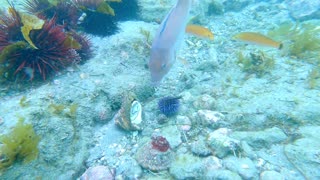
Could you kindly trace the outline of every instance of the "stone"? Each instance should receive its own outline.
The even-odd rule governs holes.
[[[86,170],[80,178],[80,180],[92,180],[109,179],[114,179],[115,172],[111,169],[106,166],[94,166],[96,167],[91,167]]]
[[[192,125],[192,123],[190,119],[186,116],[182,116],[178,115],[176,118],[176,123],[180,130],[185,131],[189,131],[191,129]]]
[[[290,14],[294,19],[299,20],[306,20],[320,18],[320,11],[319,13],[320,7],[320,1],[308,0],[286,0],[285,2],[290,13]]]
[[[205,126],[213,128],[217,128],[218,127],[222,124],[225,117],[222,113],[216,111],[206,110],[199,110],[197,113],[199,121],[200,122]]]
[[[168,169],[173,159],[174,154],[173,153],[170,149],[164,152],[153,148],[153,147],[150,140],[140,147],[137,151],[135,155],[135,158],[139,164],[140,165],[144,168],[153,171],[160,171]]]
[[[209,171],[206,173],[204,178],[207,179],[228,180],[240,180],[242,179],[241,176],[240,176],[236,173],[229,170],[227,170],[221,169],[223,170]]]
[[[262,131],[250,131],[252,132],[244,131],[237,131],[233,132],[230,136],[231,137],[238,140],[242,141],[246,141],[253,149],[268,148],[272,145],[275,144],[279,143],[284,142],[287,138],[286,134],[280,129],[276,127],[274,127],[272,128],[266,129]]]
[[[124,155],[126,156],[121,156],[118,162],[120,162],[116,169],[117,175],[121,175],[122,178],[123,176],[123,179],[138,179],[142,174],[142,169],[139,165],[135,159],[128,155]],[[120,177],[118,176],[116,176],[116,180],[117,179]]]
[[[296,140],[293,144],[289,144],[285,146],[285,153],[288,159],[299,171],[307,179],[320,179],[320,173],[319,169],[320,159],[320,140],[319,136],[320,128],[319,126],[307,126],[305,127],[301,127],[298,132],[302,134],[303,138]]]
[[[240,145],[240,141],[237,140],[232,138],[228,137],[228,135],[230,132],[230,130],[225,128],[221,128],[211,133],[210,132],[207,138],[207,144],[210,149],[214,152],[214,154],[220,158],[222,158],[230,154],[236,155],[237,152],[241,151]]]
[[[172,149],[173,149],[179,146],[182,142],[181,138],[181,134],[178,128],[174,125],[175,126],[168,126],[164,127],[161,131],[161,135],[163,135],[168,141]]]
[[[244,179],[257,179],[258,177],[258,171],[255,166],[255,165],[251,159],[247,158],[240,158],[233,156],[228,156],[230,157],[225,158],[223,164],[230,170],[236,172]]]
[[[203,109],[212,110],[216,108],[216,100],[211,96],[207,94],[204,94],[200,96],[194,101],[193,106],[197,109]]]
[[[169,170],[170,174],[176,179],[195,179],[195,178],[203,176],[203,174],[205,171],[203,164],[200,158],[195,156],[191,154],[179,154],[172,163],[172,164]]]
[[[263,171],[260,175],[260,180],[283,180],[285,179],[283,175],[278,172],[274,171]]]
[[[205,137],[201,136],[200,136],[197,140],[193,141],[190,146],[192,153],[198,156],[199,156],[203,157],[208,156],[212,154],[211,150],[207,147],[205,140],[206,140]]]

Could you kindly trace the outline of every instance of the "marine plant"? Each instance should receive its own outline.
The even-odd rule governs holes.
[[[303,23],[285,23],[274,29],[268,32],[270,37],[274,37],[285,42],[284,46],[286,46],[286,53],[291,56],[293,56],[311,63],[316,64],[320,64],[319,58],[317,58],[320,51],[320,28],[315,23],[311,22],[305,22]]]
[[[237,62],[240,66],[243,71],[251,74],[255,74],[259,77],[261,77],[268,72],[274,68],[274,64],[275,64],[273,57],[270,57],[266,55],[263,51],[256,51],[258,52],[249,53],[248,55],[244,54],[241,52],[238,53],[238,58]]]
[[[53,104],[49,104],[48,109],[49,112],[55,115],[60,115],[65,117],[72,118],[72,119],[76,118],[76,114],[79,106],[77,103],[74,103],[66,105],[62,104],[58,104],[52,103]]]
[[[32,125],[30,124],[24,124],[24,119],[22,118],[21,117],[16,125],[9,134],[4,135],[0,136],[0,170],[2,170],[7,167],[11,166],[15,161],[22,161],[25,163],[29,162],[34,159],[37,158],[39,150],[38,149],[38,144],[40,140],[40,138],[35,132]]]
[[[164,97],[159,100],[158,103],[158,107],[161,113],[167,116],[168,117],[172,116],[178,113],[180,107],[180,103],[179,99],[181,99],[181,96],[175,97],[167,96],[169,97]]]

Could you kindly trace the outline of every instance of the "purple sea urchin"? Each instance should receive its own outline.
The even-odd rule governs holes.
[[[158,107],[161,113],[162,113],[168,117],[176,114],[179,110],[180,104],[179,100],[181,97],[182,96],[177,97],[173,97],[169,96],[167,97],[161,98],[158,102]]]

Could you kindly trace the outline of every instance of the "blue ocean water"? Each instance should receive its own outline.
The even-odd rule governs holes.
[[[120,1],[84,0],[39,1],[35,0],[0,1],[0,108],[0,179],[264,179],[320,179],[320,142],[318,134],[320,127],[320,38],[319,17],[320,2],[301,0],[220,0],[124,0]],[[181,97],[173,114],[167,115],[178,102],[162,102],[167,97]],[[158,83],[153,83],[152,74],[160,78]]]

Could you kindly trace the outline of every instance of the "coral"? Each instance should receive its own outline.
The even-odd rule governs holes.
[[[162,152],[166,152],[170,147],[169,142],[166,140],[167,139],[161,136],[155,136],[157,137],[152,137],[152,143],[151,141],[152,147],[152,148]]]
[[[170,96],[162,98],[158,101],[158,107],[160,111],[160,112],[169,117],[170,116],[175,115],[179,110],[180,104],[179,99],[182,97],[173,97]]]
[[[14,163],[15,160],[21,160],[24,162],[28,162],[36,158],[38,154],[39,151],[37,146],[40,140],[40,137],[35,133],[33,128],[31,124],[24,124],[24,119],[21,117],[19,121],[9,134],[0,136],[0,141],[2,144],[0,154],[0,170],[10,166]]]
[[[243,53],[239,52],[238,56],[238,60],[237,63],[241,66],[242,70],[251,74],[253,73],[255,74],[259,77],[261,77],[272,69],[273,69],[275,63],[273,58],[268,56],[263,52],[261,51],[257,51],[259,52],[251,53],[248,55],[244,55]]]

